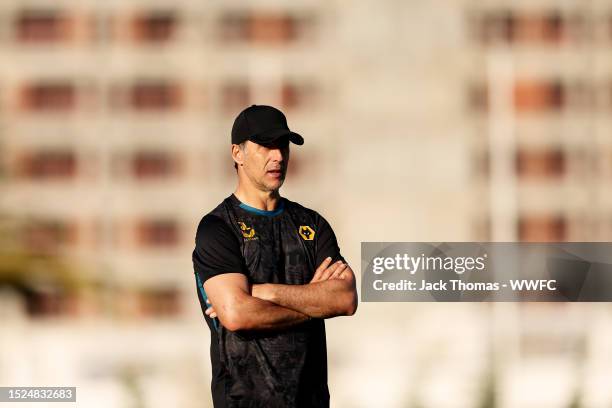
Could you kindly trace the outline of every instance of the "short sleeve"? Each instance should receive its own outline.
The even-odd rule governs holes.
[[[201,283],[214,276],[225,273],[242,273],[246,274],[247,269],[243,259],[238,239],[232,232],[229,226],[220,218],[213,215],[207,215],[201,220],[197,230],[195,241],[195,248],[192,254],[193,265],[195,274],[199,277]]]
[[[318,238],[316,244],[316,268],[322,263],[324,259],[331,255],[333,263],[339,260],[346,262],[340,252],[336,237],[329,223],[320,215],[319,219],[317,231]]]

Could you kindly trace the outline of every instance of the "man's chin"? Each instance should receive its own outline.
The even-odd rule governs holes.
[[[284,181],[284,179],[282,179],[272,183],[266,183],[265,186],[269,191],[275,191],[279,189],[283,185]]]

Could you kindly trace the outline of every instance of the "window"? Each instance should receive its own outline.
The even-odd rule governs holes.
[[[565,101],[564,103],[569,109],[578,111],[581,110],[588,110],[595,109],[597,105],[596,94],[596,87],[591,83],[587,81],[579,79],[573,79],[575,80],[569,81],[565,84]]]
[[[518,80],[513,87],[513,103],[515,110],[519,113],[543,113],[559,111],[568,106],[580,108],[591,106],[593,97],[587,84],[577,82],[567,86],[559,80]],[[467,106],[471,111],[476,112],[486,113],[489,108],[488,84],[484,83],[474,83],[469,86],[467,92]]]
[[[281,108],[286,110],[297,109],[313,104],[313,101],[316,95],[314,86],[308,83],[293,81],[287,81],[282,83],[278,92],[271,96],[278,100]],[[230,81],[221,87],[221,101],[224,111],[233,114],[240,111],[253,103],[251,91],[249,84],[245,81]]]
[[[562,84],[558,81],[533,81],[523,80],[516,83],[513,90],[514,105],[517,112],[542,112],[559,110],[564,106],[565,94]]]
[[[55,317],[66,315],[74,315],[78,313],[79,300],[76,295],[67,292],[61,289],[54,288],[46,290],[26,290],[25,293],[26,308],[28,315],[34,318]]]
[[[508,11],[499,11],[495,12],[492,12],[480,17],[477,21],[477,35],[482,43],[488,44],[497,42],[508,43],[512,41],[515,27],[515,19],[512,13]]]
[[[308,16],[298,16],[289,14],[285,12],[258,12],[235,11],[227,13],[220,18],[220,36],[223,41],[230,42],[248,42],[262,44],[274,45],[291,43],[304,36],[312,26],[313,19]]]
[[[180,304],[180,292],[175,288],[158,288],[156,289],[148,289],[141,291],[139,295],[142,315],[154,317],[170,317],[178,315],[181,311]]]
[[[61,41],[70,37],[71,33],[71,21],[59,11],[55,10],[25,10],[18,14],[15,21],[15,36],[18,41],[32,43]]]
[[[140,82],[133,85],[130,89],[130,104],[134,109],[143,111],[150,110],[169,110],[177,108],[181,105],[181,89],[177,84],[164,81],[154,81],[150,82]]]
[[[21,157],[19,173],[26,178],[35,179],[68,179],[74,177],[77,172],[77,161],[74,153],[69,151],[43,151],[39,152],[29,153]]]
[[[250,16],[248,30],[248,37],[252,42],[267,43],[271,44],[276,43],[285,43],[295,40],[296,36],[297,20],[291,16],[280,14],[267,14],[260,13]]]
[[[561,150],[518,150],[516,158],[516,171],[520,178],[556,178],[564,175],[566,167],[566,161],[565,156]]]
[[[562,42],[566,37],[568,33],[568,22],[563,18],[559,12],[553,11],[537,14],[522,14],[506,10],[488,12],[476,20],[476,34],[480,41],[485,44],[499,43],[538,44],[556,44]],[[578,18],[570,19],[573,24],[579,25],[582,21]]]
[[[158,178],[173,175],[177,173],[179,164],[177,157],[165,152],[138,152],[132,157],[131,164],[133,175],[139,179]]]
[[[177,245],[179,240],[178,224],[173,220],[165,219],[158,219],[156,220],[145,220],[140,223],[138,231],[140,243],[144,246],[151,247],[169,247]]]
[[[63,220],[54,220],[45,219],[41,220],[33,220],[24,227],[22,234],[24,246],[33,252],[38,253],[47,253],[57,251],[60,247],[76,243],[77,239],[77,229],[75,225]]]
[[[288,110],[297,108],[301,108],[310,104],[314,96],[314,87],[308,84],[303,84],[287,82],[282,85],[280,97],[282,107]]]
[[[76,91],[74,85],[67,82],[59,81],[57,82],[43,82],[27,85],[22,90],[22,105],[26,111],[66,111],[74,109],[76,105]]]
[[[556,216],[536,215],[529,216],[522,216],[519,221],[518,228],[519,241],[536,242],[561,242],[566,240],[567,230],[567,226],[564,218]]]
[[[246,106],[251,105],[251,93],[248,84],[245,82],[233,82],[225,84],[222,88],[221,93],[222,104],[224,111],[233,114],[242,110]]]
[[[565,27],[564,22],[561,17],[556,11],[551,13],[540,15],[527,15],[519,16],[516,20],[515,41],[527,43],[557,43],[563,40]]]
[[[228,42],[241,41],[245,41],[248,36],[248,16],[244,13],[233,12],[223,15],[220,21],[220,35],[221,39]]]
[[[475,112],[487,112],[489,104],[488,97],[488,88],[486,83],[474,83],[469,87],[468,92],[468,98],[467,102],[470,109]]]
[[[133,36],[137,41],[155,43],[165,42],[171,40],[174,35],[175,35],[178,21],[174,12],[168,11],[152,11],[136,17],[135,17],[132,23]]]

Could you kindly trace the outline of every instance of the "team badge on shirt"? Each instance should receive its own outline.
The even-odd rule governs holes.
[[[315,232],[311,227],[307,226],[300,226],[298,231],[300,236],[305,240],[308,241],[314,240]]]
[[[256,239],[254,238],[255,234],[255,230],[251,227],[248,227],[244,222],[238,222],[241,232],[244,238],[249,239]]]

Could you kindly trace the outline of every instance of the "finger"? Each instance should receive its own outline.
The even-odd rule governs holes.
[[[331,257],[326,257],[321,264],[316,270],[311,282],[314,282],[320,279],[321,275],[329,265],[331,263],[332,259]]]
[[[343,272],[340,277],[340,279],[349,280],[354,280],[354,274],[347,264],[347,267]]]
[[[210,318],[211,318],[213,319],[217,317],[217,316],[216,312],[214,312],[210,314]]]
[[[320,278],[321,274],[326,270],[331,263],[332,259],[331,257],[326,257],[320,265],[316,270],[314,275],[313,280]]]
[[[346,269],[348,265],[346,264],[341,264],[336,270],[330,277],[329,279],[339,279],[342,275]]]
[[[343,273],[346,269],[348,265],[346,264],[341,264],[336,270],[330,277],[329,279],[340,279]]]
[[[331,274],[338,268],[339,264],[340,263],[336,262],[328,267],[327,269],[322,272],[320,276],[318,281],[323,281],[328,279]]]
[[[323,272],[321,276],[320,280],[328,280],[329,278],[337,269],[339,267],[342,265],[342,261],[338,261],[332,265]]]

